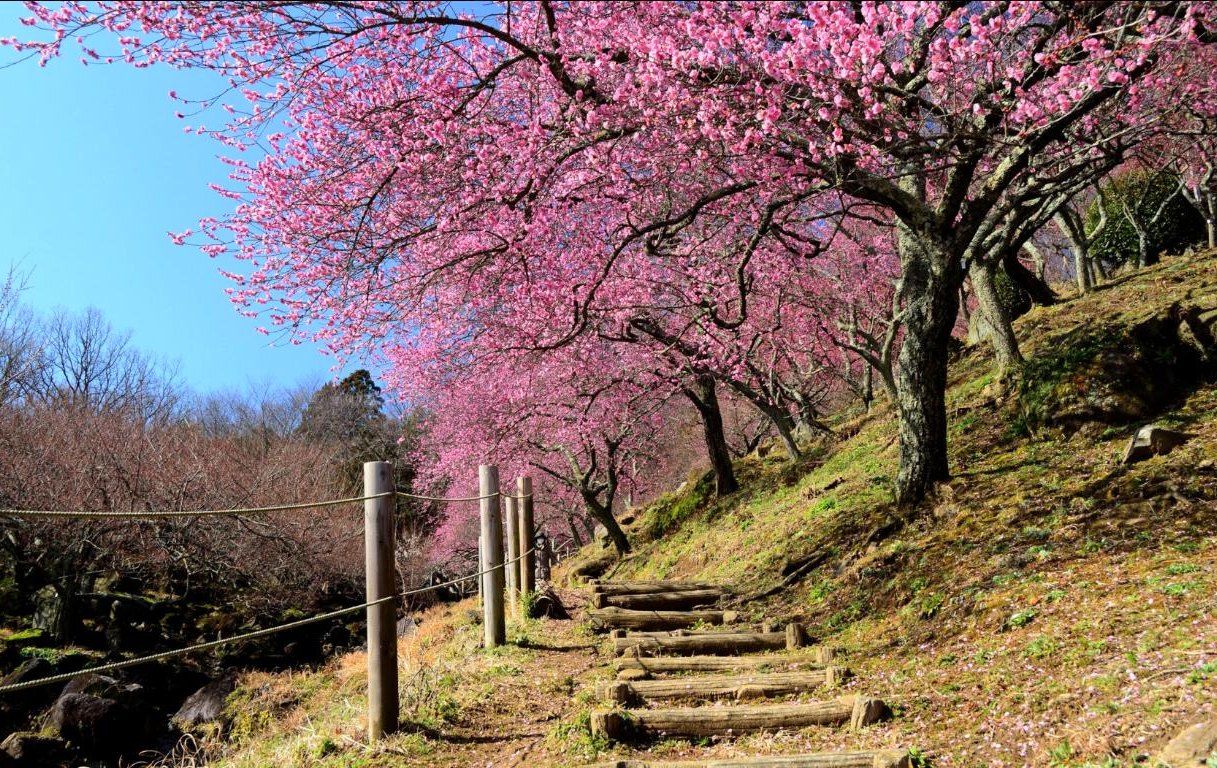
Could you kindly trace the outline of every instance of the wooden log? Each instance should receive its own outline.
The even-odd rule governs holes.
[[[601,765],[600,768],[910,768],[911,760],[908,752],[903,750],[879,751],[860,751],[806,754],[802,755],[738,758],[718,760],[668,761],[657,762],[641,760],[619,760]]]
[[[836,667],[827,667],[822,669],[798,672],[782,672],[736,675],[715,675],[682,677],[652,680],[621,681],[605,683],[600,688],[600,695],[604,698],[626,706],[655,700],[678,699],[711,700],[725,698],[740,700],[773,697],[800,693],[837,685],[845,677],[845,671]]]
[[[601,629],[610,629],[619,628],[645,630],[650,629],[670,629],[685,628],[702,623],[716,625],[735,623],[738,619],[738,614],[733,611],[705,610],[675,611],[637,611],[619,608],[606,608],[587,611],[587,617],[594,627]]]
[[[723,594],[720,590],[708,589],[689,590],[611,595],[596,591],[592,596],[592,605],[596,608],[616,607],[634,610],[684,610],[716,604]]]
[[[666,581],[603,582],[594,579],[589,582],[593,593],[603,594],[610,596],[710,590],[717,591],[721,596],[727,594],[727,590],[720,585],[694,582]]]
[[[618,659],[616,665],[620,678],[624,679],[626,673],[648,677],[665,674],[691,672],[742,672],[768,670],[817,669],[826,666],[824,655],[825,648],[817,648],[814,653],[795,656],[765,655],[757,656],[695,656],[673,657],[635,657],[629,656]]]
[[[881,701],[864,696],[849,695],[830,701],[793,704],[775,704],[760,706],[714,706],[664,709],[614,710],[593,713],[591,723],[592,733],[616,741],[624,741],[632,738],[661,736],[691,738],[700,738],[790,728],[846,725],[855,730],[890,716],[890,711]]]
[[[613,640],[615,649],[619,655],[629,653],[640,656],[679,655],[734,655],[787,649],[787,632],[758,633],[754,632],[715,632],[675,636],[641,635],[631,633],[624,637],[618,637]]]

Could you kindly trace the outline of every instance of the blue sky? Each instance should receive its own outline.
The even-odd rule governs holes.
[[[244,388],[251,383],[287,385],[330,378],[333,361],[310,345],[295,346],[256,333],[256,321],[238,316],[222,290],[229,284],[216,270],[223,265],[192,248],[173,245],[165,233],[193,228],[200,217],[223,213],[231,203],[208,189],[207,182],[223,182],[227,168],[215,158],[221,148],[213,139],[185,134],[168,94],[172,88],[185,97],[211,96],[219,90],[207,72],[184,72],[157,67],[140,70],[122,64],[82,66],[73,54],[41,67],[29,60],[0,71],[0,273],[13,263],[31,274],[25,302],[36,309],[98,307],[116,328],[131,330],[138,348],[179,363],[182,381],[199,392]],[[0,37],[30,35],[18,22],[24,8],[18,3],[0,3]],[[2,51],[0,60],[12,61],[13,53]]]

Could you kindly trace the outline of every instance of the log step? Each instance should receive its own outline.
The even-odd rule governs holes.
[[[807,634],[800,624],[788,624],[784,632],[718,632],[681,635],[630,634],[613,638],[615,650],[620,655],[628,653],[639,656],[680,655],[733,655],[786,649],[791,650],[807,645]]]
[[[770,655],[733,657],[729,656],[622,657],[615,662],[619,677],[637,679],[642,679],[665,674],[692,672],[742,672],[772,670],[818,669],[825,666],[832,661],[832,650],[827,647],[815,648],[813,653],[793,656]]]
[[[592,592],[609,596],[647,594],[672,592],[709,590],[717,592],[720,597],[729,593],[722,585],[694,582],[666,581],[601,582],[594,580],[590,582]]]
[[[761,706],[711,706],[688,708],[623,710],[618,709],[593,713],[591,723],[592,733],[614,741],[624,741],[636,738],[660,736],[698,738],[813,726],[835,726],[848,725],[853,731],[891,717],[890,708],[880,700],[860,695],[848,695],[829,701],[793,704],[776,704]]]
[[[861,751],[807,754],[803,755],[724,759],[720,760],[669,761],[659,762],[640,760],[620,760],[603,765],[599,768],[911,768],[911,758],[906,750]]]
[[[636,610],[685,610],[703,606],[715,605],[724,595],[720,589],[691,589],[687,590],[622,594],[608,594],[601,592],[594,592],[592,596],[592,606],[596,608],[615,607]]]
[[[838,685],[848,674],[844,668],[830,666],[823,669],[811,671],[739,675],[716,675],[649,680],[619,681],[606,683],[600,686],[600,696],[626,707],[641,702],[670,699],[686,699],[709,700],[732,697],[737,700],[757,699],[795,694]]]
[[[666,630],[686,628],[701,624],[721,625],[735,623],[739,617],[736,611],[702,610],[673,611],[657,610],[631,610],[620,608],[601,608],[587,611],[587,618],[594,628],[601,630],[620,629],[653,630]]]

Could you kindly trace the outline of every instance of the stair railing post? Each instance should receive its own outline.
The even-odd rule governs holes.
[[[510,615],[518,617],[520,604],[520,548],[518,532],[517,498],[508,495],[504,497],[504,512],[506,551],[505,586],[506,590],[507,608]]]
[[[364,463],[365,564],[366,602],[372,603],[395,595],[395,507],[393,471],[391,462],[376,461]],[[399,716],[396,620],[396,605],[393,599],[367,607],[368,723],[369,740],[374,742],[397,729]]]
[[[481,537],[483,546],[483,569],[487,571],[483,578],[483,608],[484,648],[491,648],[506,644],[506,633],[504,603],[503,531],[500,510],[499,480],[497,467],[490,465],[480,465],[479,472]]]
[[[535,529],[533,488],[532,477],[522,476],[517,479],[518,512],[519,518],[518,522],[519,552],[524,554],[519,563],[519,588],[522,594],[528,594],[536,591],[536,576],[535,572],[536,554],[534,549]]]

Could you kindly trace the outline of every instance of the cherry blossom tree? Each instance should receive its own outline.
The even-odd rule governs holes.
[[[232,294],[247,311],[350,352],[374,347],[437,316],[475,335],[488,326],[513,330],[516,349],[552,350],[604,329],[604,317],[640,314],[632,302],[641,285],[705,266],[735,274],[735,291],[702,298],[703,319],[728,329],[746,314],[748,293],[771,278],[752,263],[762,249],[783,250],[811,262],[823,254],[838,224],[858,217],[893,221],[897,229],[899,338],[893,377],[900,428],[897,501],[914,504],[948,475],[945,404],[947,346],[958,312],[959,289],[971,265],[1006,260],[1076,192],[1089,186],[1152,126],[1186,86],[1174,75],[1189,50],[1210,44],[1213,11],[1204,3],[1112,2],[852,3],[554,3],[542,0],[475,15],[438,3],[99,3],[32,7],[33,23],[52,31],[50,41],[13,43],[49,60],[75,39],[86,58],[214,69],[233,86],[216,100],[231,116],[213,133],[234,150],[230,216],[200,223],[207,253],[230,253],[248,262]],[[1013,334],[1003,334],[1006,358],[1018,360]],[[108,36],[118,44],[110,56],[97,39]]]

